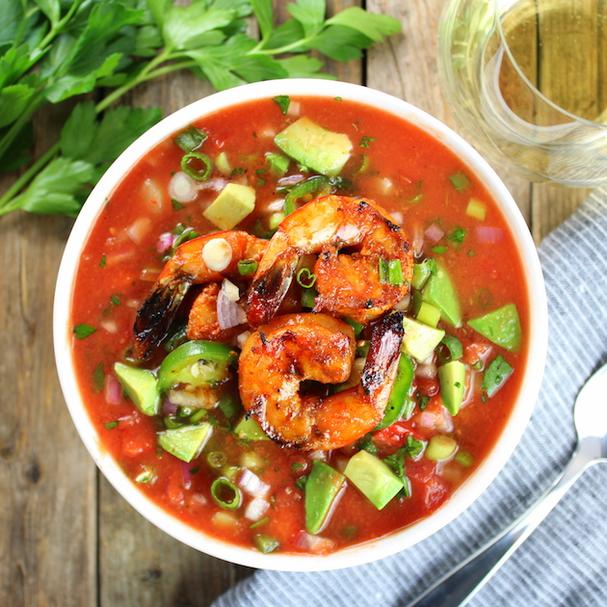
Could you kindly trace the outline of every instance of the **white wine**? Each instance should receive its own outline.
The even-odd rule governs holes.
[[[454,106],[456,114],[472,138],[479,142],[487,153],[497,159],[505,156],[532,177],[553,180],[572,185],[596,185],[607,181],[607,0],[452,0],[445,10],[440,29],[440,66],[445,92]]]

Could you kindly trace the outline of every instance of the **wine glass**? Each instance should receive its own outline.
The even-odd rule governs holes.
[[[466,135],[495,163],[502,164],[506,160],[527,177],[535,181],[552,181],[571,186],[589,187],[607,183],[607,3],[594,0],[451,0],[444,9],[439,28],[439,72],[444,93]]]

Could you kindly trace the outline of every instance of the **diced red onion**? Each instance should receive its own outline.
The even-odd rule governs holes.
[[[294,117],[299,116],[301,111],[301,104],[299,101],[295,101],[291,100],[289,104],[287,111],[287,115]]]
[[[192,476],[190,470],[190,464],[186,462],[181,462],[181,468],[183,480],[183,485],[185,489],[190,489],[192,485]]]
[[[402,226],[404,222],[404,217],[402,212],[398,211],[392,211],[391,214],[392,219],[398,224]]]
[[[413,227],[413,234],[412,245],[413,253],[416,258],[420,257],[423,251],[424,239],[423,231],[420,224],[415,224]]]
[[[503,229],[498,227],[484,226],[475,226],[475,232],[478,242],[485,244],[495,244],[503,240],[504,234]]]
[[[247,319],[246,315],[244,311],[237,301],[233,301],[227,289],[225,289],[223,283],[217,298],[217,316],[219,328],[222,330],[228,329],[245,323]]]
[[[474,397],[476,380],[478,374],[473,371],[469,365],[466,365],[466,374],[465,391],[463,399],[460,407],[463,407],[467,405],[472,401]]]
[[[177,171],[172,177],[169,183],[168,190],[170,197],[180,203],[189,203],[196,199],[198,191],[196,182],[188,175],[182,171]]]
[[[428,364],[421,364],[416,366],[415,372],[415,376],[420,377],[427,379],[432,379],[436,377],[437,373],[437,367],[435,363],[432,362]]]
[[[140,217],[133,222],[126,230],[128,237],[136,244],[140,244],[143,240],[152,227],[152,220],[148,217]]]
[[[224,279],[222,283],[221,290],[223,290],[226,296],[229,300],[233,302],[237,302],[240,298],[239,288],[233,283],[229,279]]]
[[[191,497],[191,501],[199,505],[200,505],[204,506],[208,504],[208,501],[206,497],[201,493],[194,493]]]
[[[265,498],[268,494],[270,490],[270,486],[264,482],[253,472],[246,468],[245,467],[240,475],[238,482],[239,487],[247,494],[256,498]]]
[[[434,243],[440,241],[444,237],[445,233],[436,223],[433,223],[423,232],[427,239]]]
[[[173,245],[175,241],[176,236],[170,232],[165,232],[160,235],[157,241],[156,245],[156,249],[158,253],[162,254],[168,251]]]
[[[269,126],[267,126],[257,132],[258,137],[263,139],[264,138],[269,138],[273,139],[274,138],[276,134],[276,130]]]
[[[441,407],[441,410],[425,410],[420,413],[419,418],[419,425],[424,428],[431,430],[448,433],[453,431],[453,421],[451,416],[445,407]]]
[[[299,533],[295,541],[296,546],[301,549],[316,553],[323,553],[331,551],[335,545],[332,540],[319,536],[311,535],[302,530]]]
[[[106,331],[111,334],[116,334],[118,331],[118,327],[116,321],[112,319],[105,319],[101,321],[100,322],[100,326]]]
[[[195,187],[199,190],[210,190],[219,192],[224,189],[229,182],[225,179],[220,177],[215,177],[204,182],[197,183]]]
[[[264,499],[260,498],[255,498],[249,502],[244,513],[244,517],[252,521],[256,521],[262,518],[268,510],[270,505],[269,502]]]
[[[163,416],[174,415],[177,411],[178,405],[167,398],[165,398],[162,405],[162,412]]]
[[[283,187],[294,185],[300,182],[305,178],[303,174],[295,174],[282,177],[277,180],[277,185],[280,186],[285,186]]]
[[[271,212],[282,211],[284,207],[285,200],[284,198],[281,198],[274,200],[269,203],[266,205],[266,209]]]
[[[165,203],[165,196],[154,179],[147,177],[142,184],[141,192],[142,196],[146,199],[151,209],[158,213],[162,211]]]
[[[104,394],[105,400],[107,404],[114,405],[118,405],[122,403],[122,389],[120,384],[117,379],[112,373],[108,373],[105,377]]]

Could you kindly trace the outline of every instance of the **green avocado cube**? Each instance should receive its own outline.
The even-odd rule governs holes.
[[[302,117],[277,134],[274,140],[277,146],[285,153],[303,165],[323,175],[334,176],[339,174],[350,157],[352,146],[350,139],[344,134],[336,133],[325,129],[306,117]]]
[[[237,424],[234,429],[235,434],[240,438],[251,441],[264,440],[270,440],[269,438],[262,429],[254,417],[248,417],[244,415]]]
[[[458,413],[464,398],[465,386],[465,366],[460,360],[454,360],[439,367],[438,372],[441,396],[444,405],[451,414],[455,415]]]
[[[445,331],[427,325],[412,319],[406,317],[403,319],[404,335],[402,345],[402,350],[414,358],[420,363],[427,359],[428,357],[439,344],[445,335]]]
[[[462,318],[460,305],[456,290],[446,269],[442,263],[436,261],[436,270],[428,279],[422,293],[422,299],[438,308],[441,313],[441,320],[456,327],[462,326]]]
[[[203,213],[205,218],[221,230],[231,230],[245,218],[254,210],[256,196],[254,188],[247,186],[229,182]]]
[[[350,459],[344,471],[344,475],[365,495],[378,510],[382,510],[399,492],[403,487],[403,482],[390,469],[385,463],[365,450],[361,450]]]
[[[172,455],[185,462],[190,462],[199,455],[212,433],[212,427],[210,423],[205,422],[198,425],[190,426],[184,426],[172,429],[168,429],[158,434],[158,443],[163,449]]]
[[[130,399],[141,413],[149,416],[158,415],[160,404],[160,397],[157,380],[152,371],[130,366],[116,361],[114,365],[114,371],[122,387]]]
[[[339,472],[323,462],[315,460],[313,463],[311,472],[307,479],[305,486],[305,520],[307,533],[316,534],[322,531],[331,510],[345,483],[345,477]]]
[[[511,303],[499,308],[480,317],[468,321],[469,326],[495,344],[504,348],[509,351],[515,351],[519,349],[521,340],[522,332],[518,312],[515,304]]]

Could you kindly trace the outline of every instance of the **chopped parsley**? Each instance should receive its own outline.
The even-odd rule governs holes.
[[[277,105],[279,107],[282,114],[285,115],[287,114],[290,103],[290,97],[286,95],[279,95],[274,97],[273,96],[273,100]]]
[[[85,323],[81,323],[74,326],[73,331],[74,334],[77,339],[84,339],[95,333],[97,329],[94,327]]]
[[[365,148],[369,148],[370,144],[374,142],[376,138],[365,135],[361,137],[359,144],[360,147]]]

